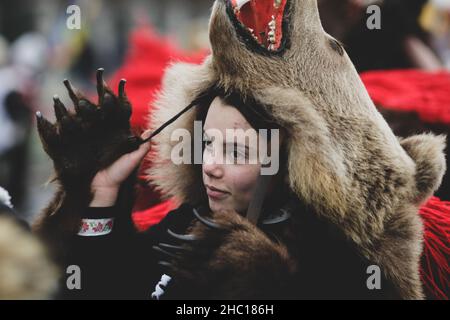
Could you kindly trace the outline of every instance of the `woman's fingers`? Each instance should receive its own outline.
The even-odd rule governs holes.
[[[143,159],[151,149],[151,145],[149,141],[140,145],[138,149],[130,153],[124,155],[117,160],[111,167],[107,169],[113,172],[113,176],[117,176],[124,180],[139,166]],[[148,134],[146,131],[143,135],[144,136]]]
[[[151,148],[151,144],[149,140],[148,142],[142,143],[137,150],[129,154],[132,159],[132,161],[136,161],[138,165],[142,160],[150,150]],[[141,139],[144,140],[151,135],[151,131],[147,130],[141,135]]]
[[[110,166],[102,172],[108,177],[108,184],[115,186],[119,185],[128,178],[131,173],[138,167],[151,148],[150,142],[147,142],[140,145],[138,149],[132,152],[126,154],[122,156],[118,159]],[[151,134],[147,131],[142,135],[143,137]]]
[[[142,140],[146,140],[152,133],[152,131],[151,130],[147,130],[141,135],[141,138]]]
[[[131,153],[131,154],[133,158],[136,157],[138,162],[140,162],[146,155],[151,149],[151,142],[149,141],[146,142],[141,144],[137,150]],[[151,134],[152,132],[151,130],[147,130],[141,135],[141,139],[144,140],[148,138]]]
[[[151,148],[150,142],[146,142],[146,143],[141,144],[138,149],[128,154],[128,155],[130,159],[129,160],[137,166],[143,159],[150,150]]]

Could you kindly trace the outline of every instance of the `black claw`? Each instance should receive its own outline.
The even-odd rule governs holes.
[[[66,116],[68,115],[68,112],[63,103],[62,103],[57,95],[56,94],[53,98],[54,104],[54,109],[55,115],[57,120],[60,121]]]
[[[169,229],[167,231],[169,235],[175,238],[176,239],[183,241],[195,241],[198,239],[193,235],[180,235],[173,232]]]
[[[174,254],[167,251],[166,251],[158,246],[152,246],[152,249],[172,258],[176,258],[178,257]]]
[[[48,120],[44,118],[40,111],[38,111],[37,113],[36,111],[36,116],[38,127],[45,128],[43,129],[47,128],[54,127]]]
[[[164,243],[159,243],[158,246],[162,248],[171,250],[180,251],[187,251],[188,249],[186,247],[173,245],[168,244]]]
[[[285,222],[287,220],[291,217],[291,214],[286,210],[281,210],[281,214],[273,218],[266,219],[261,222],[261,224],[266,225],[273,225]]]
[[[201,216],[195,208],[194,207],[193,212],[197,219],[205,225],[209,227],[214,229],[223,230],[223,227],[222,227],[216,223],[213,222],[208,219],[205,218]]]
[[[105,93],[105,89],[103,77],[104,70],[103,68],[99,68],[97,71],[96,77],[97,81],[97,87],[98,99],[98,104],[101,105],[103,104],[103,100]]]
[[[163,267],[171,268],[174,266],[170,263],[165,261],[160,261],[159,260],[158,265],[164,266]]]
[[[69,94],[70,99],[72,100],[76,106],[79,100],[78,96],[75,92],[75,90],[72,85],[68,79],[65,79],[63,82]]]
[[[119,83],[118,94],[119,94],[119,98],[121,99],[125,99],[126,97],[125,87],[126,81],[125,79],[121,79]]]
[[[37,124],[39,133],[41,137],[45,142],[46,143],[51,143],[55,141],[57,134],[55,126],[42,116],[41,112],[38,111],[36,114]]]

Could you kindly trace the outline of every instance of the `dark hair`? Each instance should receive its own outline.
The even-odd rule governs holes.
[[[210,106],[213,101],[216,97],[220,97],[224,102],[231,106],[236,108],[244,117],[253,128],[257,130],[262,129],[282,129],[271,115],[267,112],[266,108],[253,97],[247,94],[245,95],[235,90],[225,90],[224,88],[217,86],[213,86],[205,91],[196,99],[198,111],[196,120],[204,122]]]

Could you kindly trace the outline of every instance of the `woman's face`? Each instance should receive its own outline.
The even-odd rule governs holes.
[[[241,214],[245,214],[253,195],[260,172],[260,165],[255,155],[258,143],[250,143],[251,139],[245,139],[245,135],[250,133],[259,140],[257,133],[237,109],[226,104],[221,98],[217,97],[212,103],[208,111],[204,126],[204,137],[205,147],[203,155],[202,175],[205,188],[208,195],[209,205],[213,212],[224,210],[234,210]],[[238,129],[233,132],[229,129]],[[216,138],[219,136],[223,137],[223,139]]]

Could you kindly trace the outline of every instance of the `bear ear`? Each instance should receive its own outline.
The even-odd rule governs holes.
[[[446,135],[441,135],[437,136],[432,134],[421,134],[399,140],[401,145],[416,164],[415,176],[416,188],[411,200],[417,204],[421,204],[427,200],[439,187],[446,169],[446,161],[444,151],[446,147]]]

